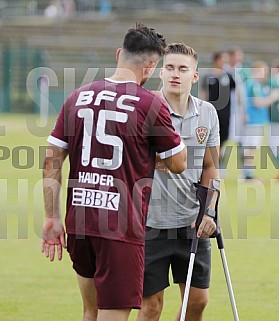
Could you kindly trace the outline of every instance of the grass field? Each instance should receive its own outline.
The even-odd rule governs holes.
[[[41,186],[41,159],[43,148],[46,144],[46,139],[53,125],[54,119],[50,120],[46,127],[41,128],[34,116],[0,114],[0,267],[0,321],[74,321],[81,320],[82,307],[74,271],[71,267],[71,263],[66,252],[62,262],[49,263],[40,252],[40,234],[44,216]],[[272,164],[268,163],[268,169],[257,169],[257,173],[263,180],[256,185],[238,180],[238,172],[235,167],[235,152],[229,162],[226,179],[222,181],[222,194],[219,212],[225,243],[226,253],[241,321],[277,321],[279,313],[278,297],[279,281],[278,273],[279,219],[278,206],[279,184],[271,178],[276,174]],[[215,241],[212,239],[213,257],[212,278],[210,292],[210,300],[203,321],[229,321],[233,318],[220,257]],[[172,321],[179,305],[178,289],[172,285],[166,292],[165,305],[161,321]],[[135,312],[133,312],[130,319],[135,321]],[[66,165],[64,179],[68,169]]]

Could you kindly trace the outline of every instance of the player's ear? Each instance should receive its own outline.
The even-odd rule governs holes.
[[[193,81],[192,79],[192,84],[195,84],[199,79],[199,73],[196,71],[194,74]]]
[[[160,68],[160,78],[162,81],[162,78],[163,68]]]
[[[158,64],[152,61],[150,61],[147,66],[143,69],[143,73],[145,77],[149,77],[153,74],[154,70],[157,65]]]
[[[146,67],[144,68],[143,69],[143,77],[145,78],[149,78],[153,71],[151,67]]]
[[[157,65],[157,63],[153,61],[150,61],[149,65],[147,66],[151,69],[154,69]]]
[[[118,48],[116,51],[116,61],[118,61],[120,56],[120,51],[121,53],[122,48]]]

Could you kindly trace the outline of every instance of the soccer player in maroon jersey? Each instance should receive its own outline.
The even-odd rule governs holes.
[[[61,169],[65,158],[69,156],[70,166],[66,215],[67,249],[73,262],[73,267],[76,271],[84,307],[83,321],[126,321],[132,308],[140,308],[141,304],[143,283],[145,222],[155,164],[156,155],[163,159],[168,169],[175,173],[181,173],[186,167],[186,148],[172,125],[168,108],[161,99],[141,86],[153,72],[163,52],[165,41],[155,30],[142,25],[138,25],[128,31],[124,39],[123,48],[117,50],[117,69],[112,77],[93,82],[74,91],[67,99],[63,106],[54,129],[48,139],[50,146],[47,151],[43,173],[46,216],[42,238],[42,252],[53,261],[56,253],[60,261],[62,257],[62,249],[66,247],[65,234],[60,212],[59,197],[61,186]]]

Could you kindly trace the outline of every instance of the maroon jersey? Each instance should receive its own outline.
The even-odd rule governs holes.
[[[106,79],[98,80],[74,91],[67,99],[63,106],[54,129],[48,139],[49,143],[68,149],[70,164],[68,187],[66,219],[66,230],[68,234],[88,235],[142,244],[144,239],[145,222],[155,164],[155,156],[158,152],[162,159],[181,151],[184,146],[172,125],[168,109],[161,99],[155,96],[151,92],[132,82],[116,82]]]

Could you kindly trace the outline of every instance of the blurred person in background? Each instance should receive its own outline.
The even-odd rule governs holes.
[[[62,2],[58,0],[54,0],[56,1],[51,1],[49,5],[45,8],[44,13],[45,16],[49,18],[60,17],[64,15],[64,8]]]
[[[70,16],[74,15],[75,11],[75,4],[74,0],[63,0],[64,11],[66,16]]]
[[[235,83],[235,88],[231,88],[231,106],[230,111],[229,132],[228,139],[234,142],[239,146],[241,138],[243,132],[243,128],[246,121],[246,93],[245,84],[243,80],[243,63],[244,55],[242,49],[239,47],[235,47],[228,50],[229,57],[229,61],[225,68],[227,72],[231,75]]]
[[[270,122],[269,107],[279,99],[279,89],[270,90],[270,86],[268,84],[268,80],[270,73],[268,64],[264,61],[259,61],[252,62],[251,69],[251,78],[247,79],[246,87],[247,95],[247,106],[246,111],[247,117],[243,135],[241,140],[241,144],[243,149],[243,170],[242,168],[243,178],[248,180],[254,178],[255,166],[255,159],[257,148],[261,147],[264,135],[265,126]]]
[[[49,5],[45,8],[44,13],[45,16],[49,18],[72,16],[74,14],[75,10],[75,4],[73,0],[62,0],[64,1],[54,0],[56,1],[51,1]]]
[[[279,100],[277,100],[271,105],[270,116],[270,128],[269,132],[268,141],[270,147],[276,159],[276,164],[278,169],[279,167]],[[272,62],[271,67],[271,90],[278,90],[279,88],[279,59],[277,59]],[[276,179],[279,179],[279,171],[277,171]]]
[[[212,61],[212,68],[209,68],[209,73],[204,76],[201,82],[201,90],[199,95],[201,99],[205,100],[211,103],[215,108],[217,112],[219,120],[220,128],[220,144],[221,148],[227,140],[229,136],[230,113],[231,107],[231,92],[235,87],[235,83],[233,78],[231,74],[225,70],[225,66],[227,65],[229,57],[227,51],[218,51],[213,54]]]
[[[209,68],[209,72],[204,76],[201,82],[199,97],[203,100],[210,102],[215,108],[217,112],[219,121],[220,131],[220,176],[223,177],[225,176],[226,169],[222,167],[222,163],[224,148],[223,148],[229,137],[229,133],[231,110],[231,94],[235,87],[235,82],[231,74],[225,70],[225,66],[228,64],[229,58],[227,51],[218,51],[213,54],[212,59],[212,68]],[[224,164],[226,162],[223,160]]]

